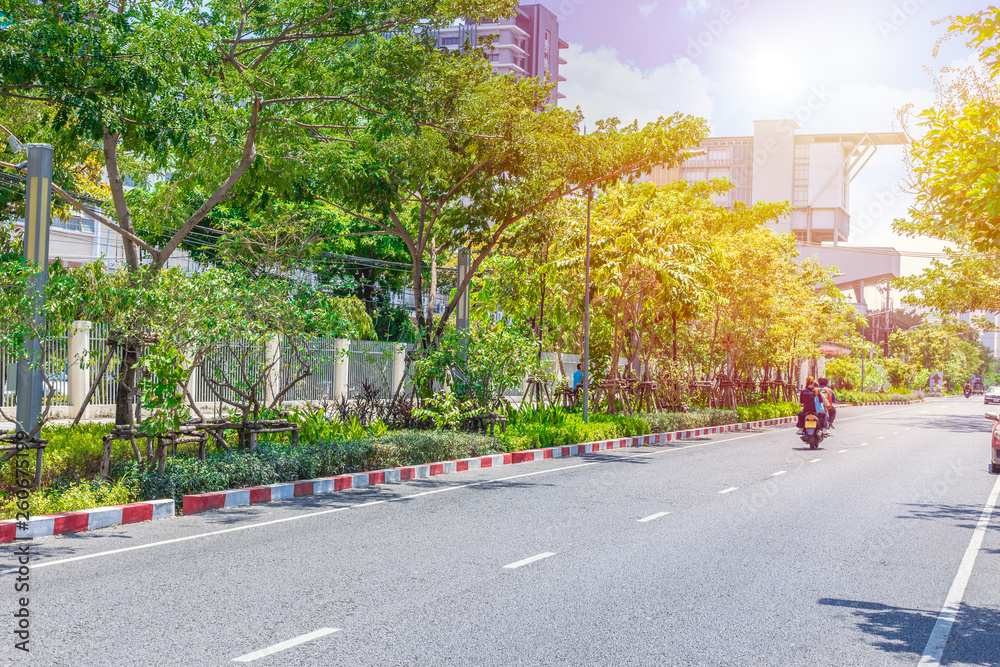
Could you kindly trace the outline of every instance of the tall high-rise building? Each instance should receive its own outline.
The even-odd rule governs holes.
[[[554,104],[565,96],[558,92],[558,83],[566,79],[559,74],[559,66],[566,63],[558,51],[568,48],[568,44],[559,38],[557,16],[540,4],[520,5],[515,14],[511,17],[494,22],[474,23],[470,21],[439,30],[438,45],[443,48],[461,48],[467,41],[472,48],[481,48],[497,74],[512,74],[518,77],[536,77],[555,84],[550,100]]]

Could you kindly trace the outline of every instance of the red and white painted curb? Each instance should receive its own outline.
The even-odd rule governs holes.
[[[430,477],[444,474],[548,459],[574,456],[634,446],[658,444],[707,435],[785,424],[795,421],[795,416],[760,421],[694,429],[682,431],[629,437],[565,446],[545,448],[381,470],[233,490],[187,495],[183,496],[182,513],[186,516],[210,510],[250,505],[306,496],[331,493],[345,490]]]
[[[11,542],[17,539],[36,538],[90,530],[146,521],[169,518],[174,517],[174,501],[169,499],[139,502],[123,505],[97,508],[51,515],[31,516],[27,521],[5,520],[0,521],[0,543]]]
[[[794,421],[795,416],[774,419],[623,438],[588,443],[499,454],[345,475],[234,490],[188,495],[183,496],[182,514],[189,515],[215,509],[243,506],[411,480],[464,471],[556,458],[574,456],[634,446],[657,444],[722,433],[785,424]],[[18,539],[37,538],[175,517],[175,506],[173,499],[163,499],[49,515],[31,516],[28,521],[0,520],[0,544]]]
[[[856,406],[880,406],[903,405],[908,405],[921,402],[920,400],[915,400],[913,401],[898,401],[876,402],[852,402],[851,405]]]

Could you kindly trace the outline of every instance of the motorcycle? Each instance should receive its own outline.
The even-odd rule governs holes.
[[[972,392],[972,391],[971,387],[967,386],[965,387],[964,388],[964,392],[963,392],[966,399],[967,399],[971,396]]]
[[[826,430],[821,427],[821,418],[814,412],[807,412],[804,417],[804,432],[799,438],[808,445],[810,449],[818,449],[820,444],[826,438]]]

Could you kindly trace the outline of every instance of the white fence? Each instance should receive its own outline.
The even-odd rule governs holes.
[[[295,357],[296,352],[304,356],[312,372],[298,382],[281,398],[284,404],[305,401],[334,401],[359,395],[364,388],[389,398],[400,382],[405,382],[407,373],[406,345],[391,342],[355,341],[331,338],[319,338],[308,341],[297,349],[286,340],[276,338],[263,345],[252,345],[243,341],[227,342],[211,352],[205,364],[205,372],[212,374],[206,379],[201,368],[193,369],[188,388],[198,408],[219,414],[225,407],[216,392],[229,399],[232,392],[211,377],[249,381],[253,378],[263,378],[265,398],[268,402],[302,371]],[[51,417],[57,419],[74,417],[110,353],[112,358],[88,405],[85,418],[113,417],[120,351],[108,344],[108,326],[77,320],[68,338],[53,341],[47,345],[46,368],[55,390]],[[0,386],[2,390],[2,407],[14,410],[16,395],[16,359],[0,355]]]

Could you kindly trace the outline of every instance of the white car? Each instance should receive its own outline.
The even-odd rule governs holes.
[[[990,386],[986,391],[984,395],[984,404],[1000,403],[1000,386]]]

